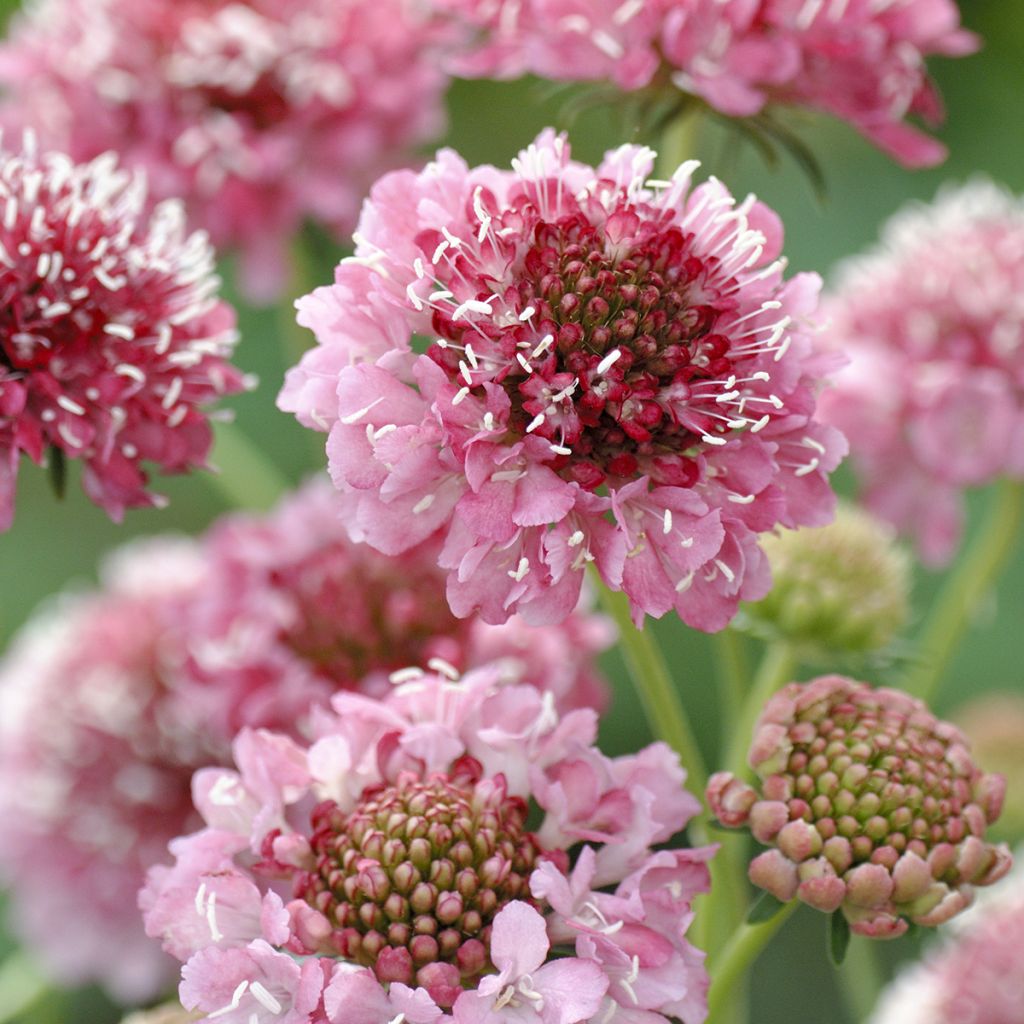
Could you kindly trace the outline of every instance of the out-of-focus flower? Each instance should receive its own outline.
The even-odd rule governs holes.
[[[871,0],[433,0],[433,4],[465,29],[448,63],[458,75],[511,77],[526,72],[561,80],[611,79],[626,90],[670,82],[728,116],[751,117],[776,104],[815,108],[846,120],[876,144],[909,166],[928,165],[944,159],[945,148],[904,121],[913,116],[933,124],[942,120],[942,104],[923,64],[928,55],[962,56],[977,49],[977,39],[959,26],[959,12],[953,0],[901,0],[897,3],[878,3]]]
[[[762,601],[747,605],[743,610],[752,630],[763,631],[797,646],[812,656],[871,653],[888,646],[906,624],[909,614],[910,562],[905,552],[896,546],[890,527],[854,506],[841,504],[834,523],[820,528],[782,531],[761,539],[772,571],[773,587]]]
[[[219,283],[213,272],[213,254],[203,233],[186,234],[181,204],[168,200],[144,214],[145,182],[118,167],[111,154],[79,166],[60,153],[37,154],[31,135],[20,152],[0,148],[0,370],[0,531],[13,520],[18,466],[23,453],[39,463],[46,457],[81,459],[83,485],[89,497],[119,521],[126,507],[158,505],[161,497],[148,492],[143,462],[155,463],[163,473],[183,472],[203,464],[211,444],[211,430],[199,406],[215,397],[242,389],[243,376],[226,361],[236,342],[233,310],[215,297]]]
[[[813,274],[782,281],[781,226],[773,213],[751,197],[738,204],[717,180],[691,188],[692,162],[666,182],[650,181],[654,152],[630,145],[609,153],[597,169],[571,161],[565,140],[548,130],[505,171],[469,167],[447,150],[421,173],[400,172],[381,178],[364,210],[355,256],[340,263],[334,284],[300,300],[300,322],[313,328],[320,343],[289,375],[278,403],[309,426],[330,431],[327,447],[334,482],[351,497],[353,535],[394,556],[442,528],[449,601],[456,614],[499,624],[517,609],[532,623],[559,621],[576,606],[585,565],[593,561],[606,584],[629,595],[637,621],[675,609],[687,623],[703,630],[722,629],[741,600],[762,597],[771,583],[757,534],[778,525],[821,525],[830,519],[835,501],[826,477],[846,449],[840,434],[814,421],[815,386],[827,363],[813,353],[808,322],[815,312],[818,280]],[[417,337],[428,339],[424,355],[413,349]]]
[[[905,933],[909,922],[933,926],[948,920],[971,903],[973,887],[991,884],[1010,870],[1009,848],[985,842],[985,828],[999,816],[1006,780],[976,768],[960,730],[935,718],[923,703],[903,693],[836,676],[822,676],[806,684],[790,683],[768,701],[756,726],[748,760],[759,780],[753,788],[729,772],[717,772],[708,783],[708,800],[713,812],[727,826],[748,825],[756,840],[771,847],[750,862],[750,880],[784,902],[795,898],[827,913],[841,909],[854,932],[876,938],[890,938]]]
[[[1024,695],[1011,691],[1001,691],[975,698],[958,707],[952,717],[969,739],[977,760],[1005,776],[1007,780],[1007,790],[1002,813],[993,830],[994,834],[1015,843],[1024,839],[1024,705]]]
[[[168,979],[168,960],[144,934],[133,899],[148,867],[165,857],[167,841],[194,826],[189,784],[196,767],[230,761],[230,741],[241,726],[272,726],[298,736],[338,689],[389,690],[388,673],[431,658],[447,672],[488,662],[510,683],[531,677],[545,687],[545,708],[564,708],[604,703],[607,690],[593,660],[613,639],[607,621],[582,609],[563,626],[531,629],[514,620],[499,628],[457,619],[448,610],[434,542],[393,560],[348,540],[339,516],[339,495],[324,481],[300,491],[268,517],[238,516],[221,523],[199,544],[166,541],[125,549],[107,569],[102,592],[72,597],[42,613],[16,641],[0,670],[0,816],[0,869],[11,888],[16,930],[63,982],[99,979],[122,999],[152,998]]]
[[[826,308],[833,322],[828,335],[852,360],[822,401],[822,415],[846,431],[867,507],[915,538],[923,559],[941,566],[955,553],[962,529],[964,490],[1004,477],[1024,478],[1024,202],[999,187],[980,180],[940,193],[933,204],[911,206],[898,213],[884,229],[880,247],[846,264]]]
[[[926,953],[923,960],[905,969],[883,993],[868,1024],[1024,1024],[1024,873],[1018,866],[1003,882],[982,894],[976,905],[951,924],[942,943]]]
[[[208,230],[217,245],[238,248],[244,285],[254,299],[271,299],[285,283],[286,246],[307,217],[338,233],[350,231],[366,188],[373,178],[414,146],[437,134],[443,122],[441,99],[446,80],[427,53],[428,27],[408,0],[39,0],[15,22],[0,58],[0,81],[10,92],[8,120],[31,124],[79,160],[117,149],[127,165],[148,170],[156,197],[185,197],[192,222]]]
[[[487,665],[460,679],[412,673],[384,700],[338,693],[308,748],[270,731],[243,731],[234,744],[237,771],[212,768],[196,773],[193,794],[207,827],[173,843],[174,866],[154,868],[140,898],[149,931],[184,962],[180,992],[183,1005],[230,1024],[286,1013],[293,1024],[372,1022],[400,1018],[413,1022],[564,1024],[593,1020],[703,1021],[707,980],[700,955],[685,939],[692,897],[707,888],[710,848],[651,851],[680,831],[699,805],[685,790],[677,758],[661,743],[622,758],[608,759],[593,746],[597,716],[584,709],[559,717],[535,687],[498,687],[501,670]],[[537,829],[527,829],[528,801],[540,808]],[[571,872],[566,850],[583,843]]]
[[[202,585],[203,561],[198,547],[191,542],[163,540],[126,549],[105,569],[103,594],[66,597],[43,612],[14,641],[4,660],[0,692],[0,810],[5,826],[0,837],[0,870],[9,887],[14,929],[61,982],[76,983],[98,979],[123,1001],[137,1002],[161,992],[172,977],[167,959],[144,935],[133,897],[148,867],[162,858],[168,841],[192,818],[188,783],[195,765],[223,755],[223,743],[209,747],[166,715],[166,680],[179,656],[178,641],[185,610]]]

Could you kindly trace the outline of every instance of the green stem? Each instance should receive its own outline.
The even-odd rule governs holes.
[[[731,727],[737,720],[750,679],[750,668],[742,636],[730,627],[713,636],[718,655],[717,662],[721,687],[721,706],[723,730],[726,730],[724,738],[728,743]]]
[[[48,982],[23,951],[14,951],[0,966],[0,1024],[13,1020],[32,1008],[49,990]]]
[[[721,1024],[732,997],[740,982],[765,946],[795,910],[799,901],[793,900],[768,921],[756,924],[744,922],[736,930],[719,955],[709,959],[709,972],[711,979],[708,1004],[709,1010],[707,1024]]]
[[[854,935],[838,973],[839,986],[852,1019],[859,1024],[867,1020],[884,983],[877,956],[875,941]]]
[[[752,739],[755,724],[766,702],[782,685],[791,680],[797,665],[797,660],[791,647],[778,640],[767,647],[753,683],[740,710],[738,718],[734,720],[726,754],[725,768],[740,778],[746,773],[746,755]]]
[[[684,707],[673,683],[665,661],[651,630],[639,630],[633,625],[627,596],[621,592],[614,592],[601,585],[599,591],[602,605],[618,626],[624,659],[653,735],[669,744],[679,755],[688,777],[688,789],[703,795],[707,779],[706,769]],[[706,842],[706,830],[696,819],[691,824],[691,833],[696,843]]]
[[[215,442],[213,450],[213,458],[216,468],[204,476],[215,486],[233,507],[267,510],[290,488],[289,482],[255,445],[232,423],[214,423]]]
[[[1024,482],[1002,480],[997,487],[985,519],[964,555],[947,579],[922,631],[919,643],[920,662],[906,677],[904,689],[925,701],[933,696],[951,657],[971,623],[972,613],[994,583],[1018,541],[1024,516]]]
[[[688,104],[684,109],[667,124],[661,137],[658,156],[655,169],[655,175],[660,178],[669,179],[682,163],[693,156],[696,131],[698,119]]]

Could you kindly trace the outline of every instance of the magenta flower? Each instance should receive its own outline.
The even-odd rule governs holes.
[[[0,149],[0,185],[6,198],[0,229],[0,286],[4,306],[0,319],[0,531],[9,527],[13,519],[18,466],[23,453],[39,463],[47,457],[81,459],[83,488],[117,522],[126,507],[159,505],[164,499],[148,491],[144,462],[153,462],[165,473],[181,473],[204,464],[212,440],[209,426],[198,406],[218,396],[242,390],[243,376],[226,362],[236,342],[233,310],[217,298],[212,253],[203,234],[185,234],[181,205],[168,200],[144,216],[145,183],[119,168],[111,155],[77,166],[60,153],[37,154],[30,136],[20,154]]]
[[[201,3],[178,0],[45,0],[17,19],[0,58],[0,79],[13,99],[7,119],[34,126],[77,159],[88,159],[111,148],[120,152],[127,166],[147,169],[156,197],[185,197],[192,223],[209,231],[216,245],[239,249],[243,284],[252,298],[273,299],[286,281],[287,246],[306,218],[316,220],[338,234],[350,232],[368,183],[402,154],[438,133],[443,123],[442,95],[446,80],[427,53],[428,27],[407,0],[213,0]]]
[[[410,671],[385,700],[338,693],[308,747],[267,731],[243,731],[234,744],[237,771],[210,768],[196,774],[193,794],[207,828],[172,843],[175,865],[154,868],[140,898],[149,931],[184,961],[181,1001],[215,1019],[244,1024],[263,1007],[295,1023],[370,1024],[399,1017],[420,1024],[571,1024],[595,1019],[665,1023],[668,1016],[699,1024],[706,1014],[703,958],[684,939],[693,895],[707,889],[710,848],[652,852],[681,829],[699,805],[682,787],[684,775],[669,748],[657,743],[636,757],[606,758],[593,745],[597,719],[592,711],[574,710],[561,719],[534,687],[498,687],[502,670],[488,665],[459,680]],[[223,912],[218,895],[228,883],[249,892],[247,913]],[[539,828],[526,828],[529,800],[540,809]],[[570,875],[567,849],[584,844]],[[281,918],[277,893],[291,894]]]
[[[39,616],[15,642],[0,670],[0,812],[6,825],[0,838],[0,867],[12,890],[16,929],[62,982],[99,979],[122,999],[153,997],[168,978],[168,961],[143,934],[133,898],[149,867],[163,858],[168,840],[194,826],[189,779],[205,763],[229,763],[231,738],[241,726],[273,727],[297,735],[307,729],[311,714],[341,688],[388,693],[388,674],[420,660],[432,660],[452,675],[459,668],[491,662],[506,683],[531,678],[545,686],[544,707],[566,708],[605,704],[608,689],[594,662],[613,637],[607,621],[580,608],[562,627],[530,628],[515,619],[500,627],[456,619],[447,608],[434,540],[393,560],[348,540],[339,516],[339,497],[326,481],[300,490],[271,515],[227,518],[198,544],[167,541],[124,550],[106,570],[101,592],[76,596]],[[276,911],[252,886],[225,879],[211,885],[223,934],[247,933],[263,918],[271,929]],[[493,701],[508,706],[505,727],[520,721],[511,695]],[[75,920],[55,929],[66,913]]]
[[[983,773],[972,761],[966,740],[956,727],[936,719],[922,702],[896,690],[877,688],[839,676],[823,676],[806,683],[789,683],[768,701],[757,724],[747,760],[759,779],[755,789],[728,772],[717,772],[709,781],[707,798],[713,813],[727,826],[748,825],[756,840],[771,848],[755,857],[748,870],[751,881],[784,902],[796,898],[827,913],[841,909],[854,932],[879,939],[902,935],[910,922],[931,926],[945,922],[970,904],[974,887],[992,884],[1010,870],[1009,848],[984,841],[986,827],[998,817],[1006,787],[1002,776]]]
[[[674,609],[692,626],[713,631],[728,623],[739,600],[763,596],[771,582],[756,534],[776,526],[827,522],[834,505],[826,477],[846,449],[840,434],[814,421],[814,386],[824,365],[812,354],[809,326],[819,283],[812,274],[782,282],[781,229],[773,213],[750,198],[738,205],[717,180],[691,188],[692,163],[680,168],[671,182],[650,182],[653,152],[629,145],[610,153],[597,170],[571,161],[565,140],[547,131],[504,172],[486,166],[472,170],[448,150],[420,174],[402,171],[380,180],[363,212],[356,254],[337,269],[336,283],[300,301],[300,321],[314,329],[321,344],[290,372],[278,403],[307,425],[327,430],[331,476],[353,502],[353,535],[394,556],[442,528],[449,603],[456,614],[499,624],[517,609],[532,623],[558,621],[575,608],[586,563],[593,562],[606,584],[629,594],[636,621]],[[417,336],[432,339],[421,356],[412,347]]]
[[[1024,202],[994,185],[977,180],[958,189],[945,191],[929,206],[910,207],[897,214],[884,229],[881,247],[848,263],[830,298],[831,336],[852,361],[823,401],[823,416],[846,431],[853,442],[853,463],[863,489],[863,500],[873,512],[914,537],[923,559],[941,566],[954,555],[962,531],[964,491],[1002,477],[1024,478],[1024,329]]]

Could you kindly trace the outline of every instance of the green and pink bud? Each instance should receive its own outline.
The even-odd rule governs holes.
[[[987,885],[1006,874],[1012,862],[1007,846],[985,842],[986,829],[999,815],[1006,786],[1002,776],[982,772],[973,762],[965,737],[955,726],[937,719],[923,703],[903,693],[837,676],[823,676],[806,683],[790,683],[769,700],[756,726],[747,760],[758,779],[753,787],[727,771],[714,774],[706,792],[711,809],[725,826],[746,826],[766,849],[748,866],[751,881],[783,902],[796,898],[827,913],[841,909],[854,932],[884,939],[905,933],[909,922],[928,926],[943,923],[970,904],[974,886]]]

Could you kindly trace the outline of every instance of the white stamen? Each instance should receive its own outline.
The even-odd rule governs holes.
[[[663,515],[663,533],[667,535],[672,531],[673,521],[672,513],[670,509],[666,508]]]
[[[554,453],[567,456],[572,454],[572,449],[562,445],[550,444],[550,450]]]
[[[389,682],[393,684],[398,685],[420,678],[425,674],[420,667],[407,667],[394,671],[389,674]]]
[[[581,544],[585,540],[585,536],[584,532],[580,530],[576,530],[568,539],[567,544],[570,547],[575,547]]]
[[[526,428],[526,433],[531,433],[542,425],[545,421],[545,417],[543,413],[538,413]]]
[[[478,359],[471,344],[467,342],[465,346],[465,352],[468,360],[473,369],[477,369],[479,365]]]
[[[490,432],[495,430],[495,424],[493,412],[487,411],[484,415],[482,425],[484,430]]]
[[[135,339],[135,330],[128,325],[116,323],[107,323],[103,328],[104,333],[130,341]]]
[[[527,322],[536,312],[535,308],[531,305],[524,308],[522,312],[518,316],[518,320],[521,322]]]
[[[86,409],[78,403],[63,394],[57,397],[56,402],[60,407],[73,414],[81,416],[86,413]]]
[[[249,980],[243,980],[235,989],[233,993],[229,1004],[216,1011],[211,1012],[206,1016],[211,1019],[224,1015],[238,1009],[242,998],[249,986]]]
[[[360,409],[341,418],[342,425],[351,425],[357,422],[370,412],[374,407],[384,400],[382,395],[368,405]]]
[[[690,587],[694,578],[694,572],[690,571],[677,582],[674,589],[676,593],[682,593]]]
[[[281,1004],[259,981],[251,982],[250,989],[251,994],[270,1012],[276,1014],[280,1014],[283,1008]]]
[[[554,342],[554,337],[551,333],[544,336],[531,353],[531,358],[537,358],[545,352]]]
[[[460,676],[459,672],[451,663],[440,657],[432,657],[427,662],[428,668],[444,676],[453,681],[458,680]]]
[[[715,559],[715,564],[726,578],[728,582],[732,583],[735,579],[735,573],[725,562],[720,559]]]
[[[468,299],[456,308],[452,316],[452,321],[457,321],[465,316],[470,311],[483,314],[490,314],[492,311],[489,304],[491,300],[485,301],[473,299]]]
[[[174,406],[180,396],[183,385],[182,377],[174,377],[167,390],[161,403],[162,407],[167,410]]]
[[[608,371],[618,360],[622,355],[622,349],[616,348],[605,356],[599,363],[596,369],[597,375],[602,375]]]
[[[516,359],[527,374],[532,374],[533,370],[532,366],[525,357],[522,352],[516,352]]]
[[[794,476],[801,477],[809,474],[817,469],[820,463],[819,459],[815,456],[808,464],[801,466],[794,471]]]
[[[422,311],[424,307],[423,302],[415,290],[416,286],[416,282],[410,282],[406,288],[406,293],[407,297],[417,311]]]
[[[755,499],[755,494],[742,495],[735,493],[728,494],[728,500],[734,503],[744,505],[751,504]]]
[[[452,406],[456,406],[460,404],[470,392],[469,387],[463,387],[454,395],[451,402]]]
[[[41,316],[46,319],[52,319],[70,312],[72,307],[67,303],[62,301],[51,304],[41,311]]]
[[[466,382],[467,385],[471,386],[473,385],[473,381],[471,372],[465,361],[460,360],[459,365],[459,370],[461,375]]]
[[[727,444],[728,440],[725,438],[715,436],[707,434],[702,434],[701,439],[706,443],[716,446],[722,446]]]
[[[508,575],[518,583],[528,574],[530,567],[529,559],[524,556],[520,560],[516,569],[508,571]]]
[[[430,508],[435,499],[435,494],[428,494],[419,500],[413,507],[412,511],[414,515],[420,514]]]

